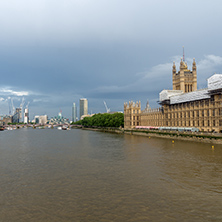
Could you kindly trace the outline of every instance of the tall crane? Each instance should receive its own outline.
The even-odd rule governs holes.
[[[24,105],[25,101],[24,102],[24,98],[23,96],[22,101],[20,105],[21,110],[22,109]]]
[[[12,115],[16,114],[15,113],[15,109],[13,101],[13,98],[11,98],[11,102],[12,110]]]
[[[110,113],[110,108],[108,108],[106,102],[104,100],[104,103],[107,113]]]
[[[11,115],[11,97],[9,97],[7,98],[9,110],[9,115]]]
[[[27,110],[30,103],[29,101],[26,106],[26,108]]]
[[[21,113],[19,117],[20,118],[22,119],[22,123],[23,121],[23,108],[25,101],[24,102],[24,98],[23,96],[22,101],[20,105]]]

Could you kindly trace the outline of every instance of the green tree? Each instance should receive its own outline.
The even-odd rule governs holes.
[[[96,114],[91,117],[86,117],[82,120],[75,122],[74,125],[81,125],[85,127],[120,127],[120,126],[123,127],[124,125],[124,114],[122,113],[116,113],[112,114],[106,113],[103,114],[99,113],[100,114]]]

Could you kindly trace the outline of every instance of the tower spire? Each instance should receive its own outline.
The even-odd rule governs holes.
[[[185,62],[185,56],[184,49],[184,45],[183,47],[183,62]]]

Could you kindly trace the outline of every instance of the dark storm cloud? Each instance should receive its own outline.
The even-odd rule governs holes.
[[[174,59],[178,70],[183,44],[185,48],[186,58],[190,69],[194,56],[197,62],[198,81],[199,87],[205,86],[206,80],[213,72],[221,73],[222,69],[221,54],[221,43],[222,32],[219,28],[222,17],[220,10],[222,4],[218,1],[178,1],[172,0],[166,1],[162,0],[152,1],[141,0],[137,1],[129,0],[118,1],[114,0],[59,0],[55,1],[49,0],[12,0],[0,2],[0,27],[1,31],[0,42],[0,71],[1,75],[0,88],[0,114],[8,112],[7,97],[17,98],[18,106],[23,96],[26,102],[30,101],[30,112],[37,114],[47,113],[55,116],[61,107],[65,116],[70,117],[72,102],[78,103],[80,97],[85,97],[89,98],[89,109],[93,112],[101,112],[105,109],[103,103],[105,99],[113,111],[123,109],[123,103],[130,100],[141,100],[144,105],[148,98],[152,106],[156,108],[159,92],[163,89],[171,89],[171,69]]]

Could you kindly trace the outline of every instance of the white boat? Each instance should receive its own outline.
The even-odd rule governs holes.
[[[13,130],[13,128],[11,127],[6,127],[6,130]]]
[[[62,130],[67,130],[67,126],[65,124],[63,127],[62,125]]]

